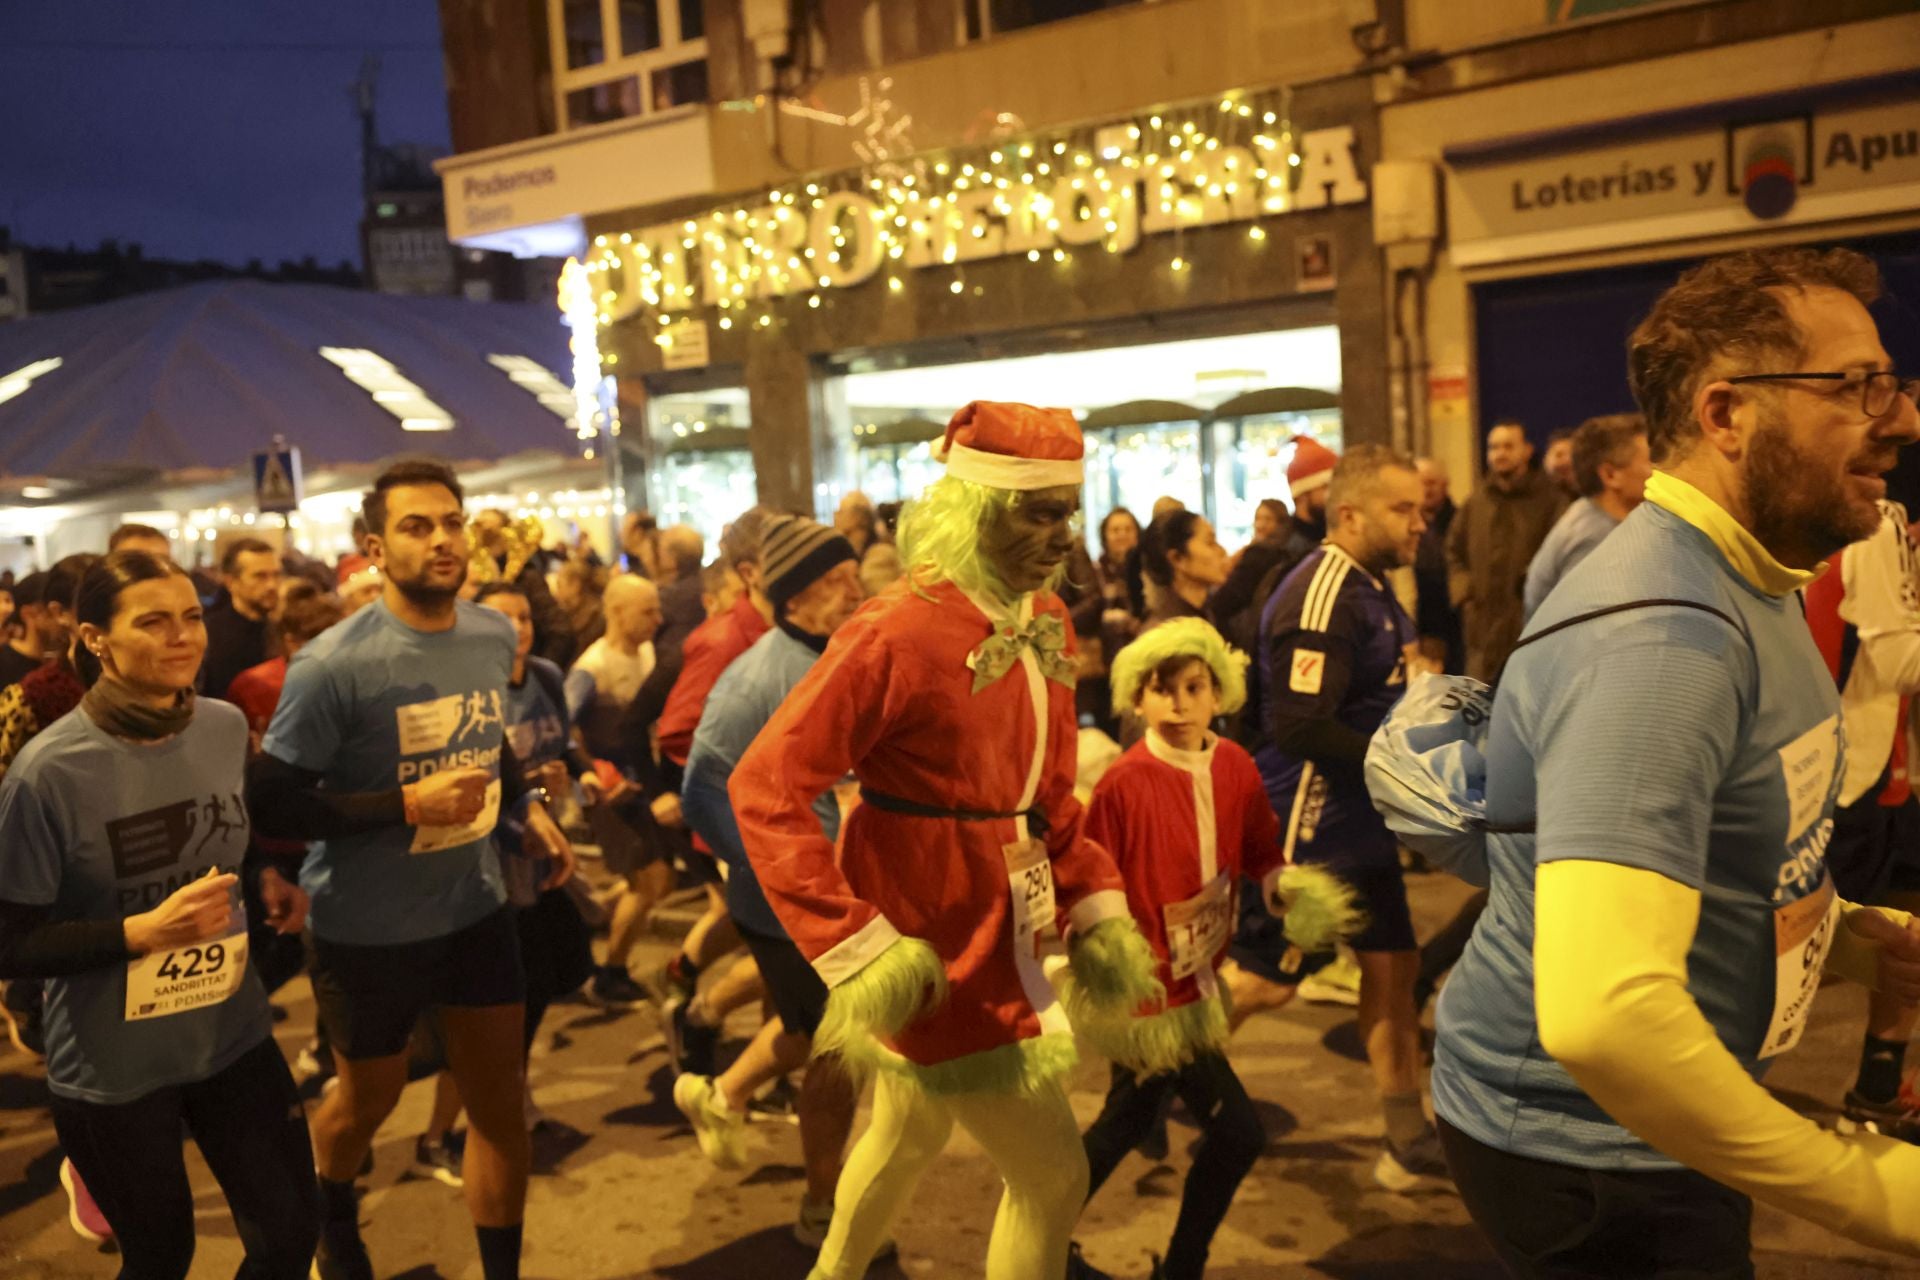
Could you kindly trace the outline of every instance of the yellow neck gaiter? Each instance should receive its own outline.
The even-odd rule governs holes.
[[[1770,552],[1719,504],[1691,484],[1665,472],[1655,471],[1646,484],[1645,499],[1687,522],[1707,536],[1739,574],[1756,589],[1772,596],[1785,596],[1813,581],[1825,568],[1824,564],[1811,571],[1795,570],[1780,564]]]

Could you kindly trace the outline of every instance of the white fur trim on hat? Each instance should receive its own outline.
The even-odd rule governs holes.
[[[948,475],[1000,489],[1028,490],[1081,485],[1084,479],[1084,460],[1039,459],[1023,458],[977,450],[964,445],[955,444],[946,451],[945,459]]]
[[[1291,495],[1297,499],[1301,495],[1325,487],[1330,483],[1333,467],[1328,468],[1301,476],[1298,480],[1290,482],[1289,489]]]

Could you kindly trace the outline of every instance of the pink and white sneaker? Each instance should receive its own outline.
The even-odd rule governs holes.
[[[71,1160],[63,1157],[60,1168],[60,1180],[69,1200],[69,1222],[75,1233],[91,1243],[104,1244],[114,1240],[112,1228],[90,1194]]]

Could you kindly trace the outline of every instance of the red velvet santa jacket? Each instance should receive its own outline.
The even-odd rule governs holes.
[[[1165,1008],[1175,1008],[1215,994],[1214,974],[1236,924],[1235,897],[1242,874],[1264,883],[1285,865],[1277,820],[1252,757],[1236,743],[1215,737],[1201,751],[1179,751],[1150,731],[1108,770],[1096,787],[1087,812],[1086,835],[1111,851],[1123,876],[1131,914],[1160,957],[1159,976],[1166,988]]]
[[[969,657],[995,630],[980,601],[947,582],[916,592],[903,581],[869,603],[835,634],[827,650],[749,747],[728,787],[745,850],[778,918],[830,988],[851,977],[902,936],[924,939],[944,962],[950,986],[948,1001],[904,1030],[892,1046],[913,1064],[931,1066],[1069,1029],[1034,948],[1059,950],[1058,932],[1126,914],[1121,878],[1107,853],[1083,834],[1084,811],[1073,795],[1077,740],[1073,687],[1047,677],[1030,649],[1003,675],[975,693]],[[901,813],[868,799],[848,816],[837,855],[811,808],[812,800],[851,770],[867,791],[938,809],[1006,814],[1035,808],[1044,816],[1043,865],[1051,868],[1055,910],[1042,935],[1024,932],[1031,895],[1015,908],[1008,851],[1029,849],[1026,818],[974,819]],[[1035,612],[1067,618],[1057,596],[1043,592],[1023,599],[1010,622],[1023,627]]]

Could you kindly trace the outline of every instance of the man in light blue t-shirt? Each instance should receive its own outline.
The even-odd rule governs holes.
[[[522,1120],[524,980],[514,923],[505,896],[494,833],[504,814],[522,820],[527,854],[553,858],[549,887],[572,874],[572,851],[505,743],[505,700],[515,655],[515,631],[499,613],[458,600],[469,561],[460,483],[443,463],[414,458],[383,471],[364,503],[369,552],[386,580],[381,598],[304,647],[289,667],[285,689],[249,779],[250,807],[263,834],[315,842],[301,876],[312,902],[309,962],[317,1004],[332,1040],[341,1082],[314,1113],[313,1130],[326,1213],[318,1259],[322,1280],[370,1280],[372,1268],[358,1234],[353,1177],[406,1081],[406,1039],[423,1011],[436,1009],[471,1125],[463,1168],[486,1280],[516,1278],[530,1153]]]
[[[1572,437],[1573,475],[1582,496],[1564,511],[1530,562],[1524,585],[1525,614],[1530,618],[1554,587],[1577,564],[1589,554],[1644,500],[1646,482],[1652,470],[1644,418],[1635,413],[1595,417],[1582,424]]]
[[[1750,1196],[1879,1246],[1920,1255],[1920,1149],[1869,1131],[1841,1137],[1796,1114],[1757,1083],[1772,1058],[1794,1047],[1825,972],[1911,997],[1920,991],[1920,924],[1838,900],[1825,856],[1845,758],[1837,694],[1795,597],[1832,551],[1873,531],[1898,448],[1920,437],[1914,384],[1895,375],[1866,306],[1879,291],[1873,263],[1847,250],[1783,249],[1729,255],[1688,271],[1656,304],[1629,342],[1629,375],[1646,414],[1656,466],[1643,505],[1565,578],[1528,624],[1498,690],[1485,748],[1490,903],[1439,1002],[1432,1095],[1449,1164],[1467,1208],[1515,1276],[1752,1276]]]

